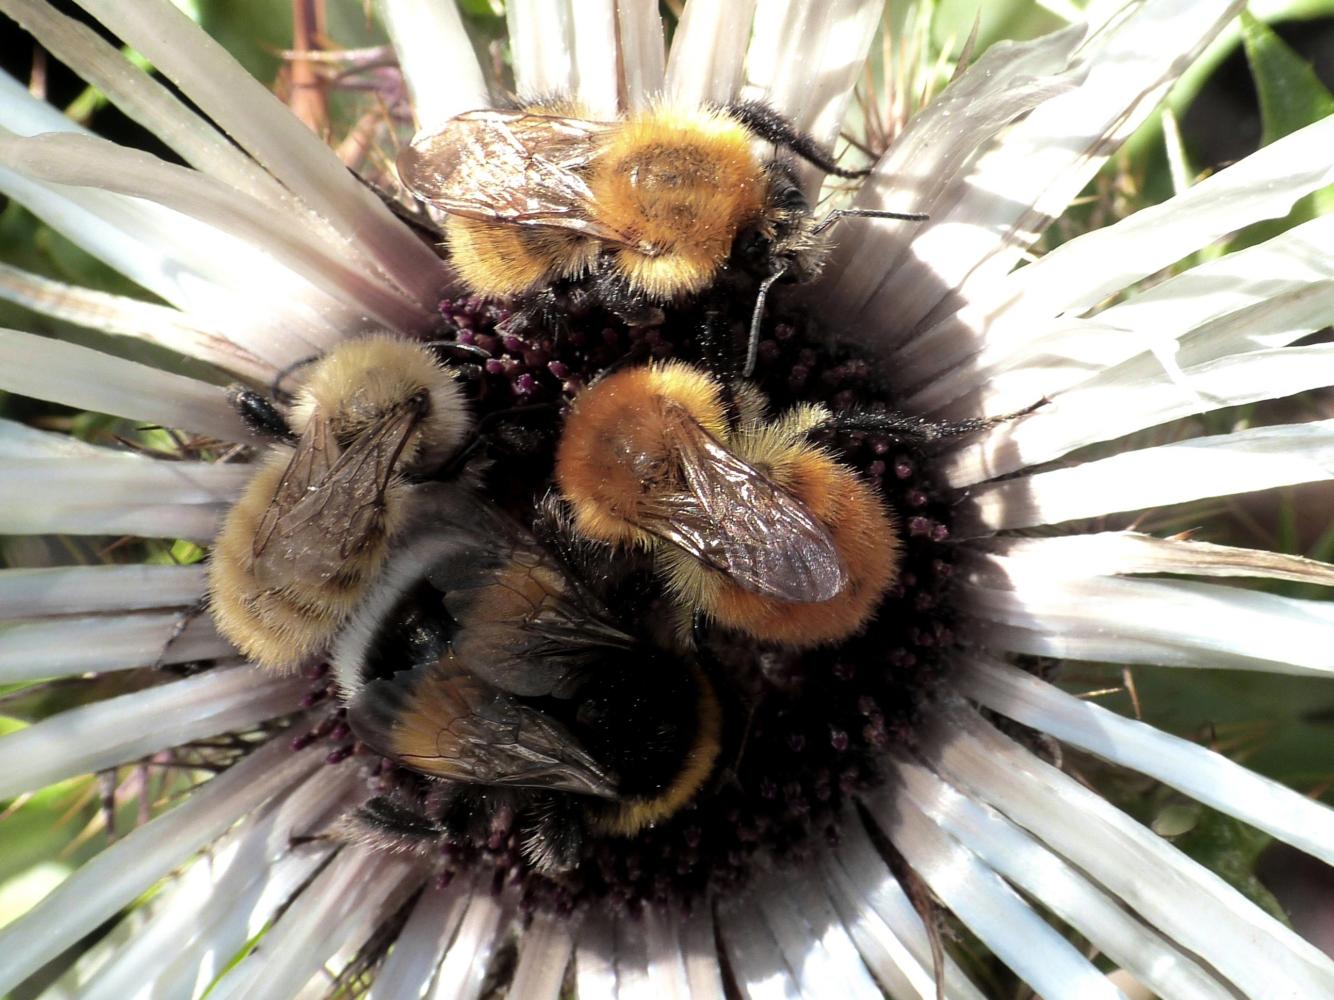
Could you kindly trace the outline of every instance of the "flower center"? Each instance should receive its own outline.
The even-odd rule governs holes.
[[[387,761],[376,764],[366,795],[422,815],[441,876],[492,871],[497,884],[518,883],[524,906],[564,912],[596,901],[631,909],[646,901],[684,905],[709,892],[742,886],[755,868],[800,861],[814,841],[836,841],[854,791],[876,783],[881,748],[910,740],[915,707],[939,677],[939,650],[952,642],[948,596],[951,575],[948,500],[933,484],[922,453],[873,431],[840,429],[836,423],[812,431],[812,442],[867,485],[891,513],[899,536],[899,572],[867,625],[849,637],[804,649],[759,640],[722,624],[695,623],[692,653],[680,667],[706,675],[716,695],[720,744],[707,756],[708,773],[686,803],[671,801],[628,834],[602,800],[562,792],[544,801],[548,821],[535,826],[526,815],[523,794],[473,789],[464,820],[441,821],[451,799],[446,782]],[[553,483],[553,458],[570,402],[608,370],[673,359],[717,371],[717,346],[702,336],[699,310],[668,310],[660,325],[631,328],[599,310],[567,313],[557,334],[534,326],[520,333],[496,330],[506,313],[473,299],[444,301],[440,309],[457,340],[492,354],[482,365],[462,365],[477,416],[488,427],[483,491],[489,501],[528,526]],[[766,326],[753,379],[775,415],[804,403],[820,404],[834,413],[890,408],[868,360],[849,348],[831,349],[813,317],[791,310]],[[680,648],[682,614],[643,554],[612,550],[613,570],[594,586],[616,626],[664,649]],[[646,747],[609,748],[585,739],[595,755],[625,771],[622,788],[656,791],[670,783],[649,743],[663,707],[612,693],[568,719],[569,726],[593,726],[621,741],[644,737]],[[601,818],[587,822],[572,866],[557,873],[534,866],[531,840],[593,811]],[[737,299],[734,315],[712,323],[744,342],[751,304]],[[344,758],[352,738],[336,710],[323,733],[343,742],[333,756]],[[657,760],[652,773],[635,769],[639,758]],[[681,704],[696,705],[688,691]]]

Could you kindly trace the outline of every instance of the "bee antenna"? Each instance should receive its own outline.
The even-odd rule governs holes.
[[[788,267],[784,264],[765,278],[759,286],[748,337],[746,360],[742,373],[742,378],[750,378],[756,365],[762,320],[768,292],[772,285],[786,273]]]
[[[282,388],[282,383],[298,370],[320,359],[321,355],[316,354],[306,357],[290,364],[280,370],[275,376],[270,386],[270,394],[273,398],[288,402],[294,397]]]
[[[924,213],[902,213],[883,210],[861,209],[837,209],[828,213],[823,220],[814,227],[813,232],[818,235],[842,219],[848,217],[884,218],[905,221],[929,221],[929,216]]]
[[[490,352],[477,345],[467,344],[452,340],[442,339],[438,339],[423,342],[423,346],[446,351],[453,351],[480,361],[490,360],[493,356]]]
[[[838,167],[830,153],[825,150],[808,134],[801,131],[787,118],[763,101],[746,101],[727,105],[722,108],[728,115],[768,142],[785,147],[801,158],[818,167],[825,172],[839,177],[854,178],[865,176],[870,171],[864,170],[853,171]]]

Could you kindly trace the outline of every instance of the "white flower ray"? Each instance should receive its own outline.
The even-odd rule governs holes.
[[[685,967],[690,997],[694,1000],[724,1000],[725,994],[717,950],[714,917],[711,909],[700,905],[685,919],[681,931],[681,952]]]
[[[567,970],[573,954],[574,940],[572,925],[576,918],[538,912],[534,915],[530,924],[521,937],[518,959],[509,990],[509,996],[534,1000],[558,1000]],[[391,1000],[396,994],[385,994]]]
[[[293,230],[290,218],[275,214],[272,208],[196,171],[164,162],[153,155],[94,137],[59,133],[23,138],[0,133],[0,160],[11,168],[48,184],[104,190],[158,204],[232,236],[269,256],[354,312],[364,312],[393,329],[409,332],[427,332],[435,321],[431,310],[404,297],[398,290],[357,262],[351,262],[329,251],[332,242],[311,239],[308,234]]]
[[[188,742],[247,727],[292,711],[310,682],[297,678],[275,678],[249,666],[219,669],[64,711],[0,738],[0,800],[68,778],[123,764]]]
[[[1300,424],[1271,426],[1200,438],[1134,451],[1064,469],[1044,472],[975,487],[956,524],[956,535],[964,538],[1009,529],[1057,523],[1122,511],[1135,511],[1187,501],[1327,480],[1334,476],[1334,419]]]
[[[344,847],[300,893],[264,937],[262,944],[224,974],[209,993],[209,997],[251,1000],[290,1000],[323,966],[326,960],[346,944],[359,944],[420,881],[422,867],[405,859],[356,847]]]
[[[484,985],[491,957],[501,942],[500,931],[511,911],[510,901],[496,898],[486,891],[473,891],[455,937],[444,957],[429,995],[434,1000],[469,1000],[479,996]]]
[[[804,995],[809,997],[835,991],[839,996],[879,1000],[882,995],[824,889],[817,881],[816,871],[790,874],[786,879],[773,882],[756,893],[756,901],[788,964],[795,971],[798,985]]]
[[[1114,650],[1122,642],[1125,650],[1110,658],[1115,662],[1208,667],[1236,667],[1250,660],[1255,670],[1334,677],[1334,645],[1328,641],[1334,624],[1334,603],[1282,597],[1242,588],[1178,580],[1166,581],[1109,577],[1093,578],[1054,577],[1002,560],[993,561],[1010,580],[1003,586],[988,586],[973,579],[964,584],[960,598],[964,607],[981,619],[1040,634],[1075,639],[1103,635]],[[1141,644],[1149,649],[1160,648],[1177,654],[1162,660],[1141,658]]]
[[[223,440],[253,442],[254,436],[220,387],[51,338],[0,328],[0,389],[80,409],[204,433]]]
[[[380,199],[347,170],[322,140],[307,129],[270,91],[247,74],[223,47],[166,0],[144,0],[128,5],[115,0],[78,0],[78,4],[145,56],[188,97],[284,185],[348,239],[355,239],[384,272],[415,300],[431,309],[446,288],[448,274],[442,261],[397,220]]]
[[[750,40],[757,0],[689,0],[677,25],[668,55],[665,82],[667,100],[673,105],[695,107],[710,103],[727,105],[736,99],[742,84],[746,50]],[[737,44],[718,44],[718,39],[735,39]]]
[[[1334,810],[1255,773],[1206,748],[1082,700],[1000,661],[974,655],[964,658],[956,683],[960,692],[988,708],[1113,763],[1146,774],[1215,809],[1235,817],[1330,864],[1334,864]]]
[[[718,920],[723,946],[732,971],[734,983],[749,1000],[802,1000],[802,994],[795,977],[772,933],[755,908],[739,900],[737,905],[719,909]]]
[[[6,994],[69,945],[92,930],[236,822],[237,817],[268,800],[309,772],[321,758],[315,751],[295,755],[279,741],[274,741],[193,792],[182,804],[127,835],[80,868],[23,917],[0,930],[0,952],[6,959],[0,966],[0,994]],[[0,747],[15,737],[0,738]],[[127,718],[122,725],[135,726]],[[10,793],[0,789],[0,798]]]
[[[1250,352],[1182,369],[1175,379],[1147,356],[1142,363],[1107,371],[1038,410],[992,432],[982,441],[953,453],[942,463],[941,472],[951,487],[965,487],[1064,456],[1083,447],[1191,416],[1224,408],[1288,396],[1334,384],[1334,344]],[[1334,283],[1330,283],[1325,297],[1334,311]]]
[[[1219,878],[1089,790],[996,731],[971,709],[959,705],[928,718],[922,746],[928,764],[956,787],[967,790],[1027,830],[1130,906],[1167,938],[1200,957],[1247,995],[1310,997],[1334,994],[1334,963],[1306,941],[1248,901]]]
[[[893,809],[881,817],[885,833],[917,875],[930,886],[932,892],[978,936],[989,950],[1041,996],[1127,1000],[1092,964],[1040,916],[983,861],[951,837],[907,795],[895,795]]]
[[[906,794],[922,812],[1004,878],[1057,915],[1157,995],[1182,1000],[1229,1000],[1233,994],[1187,957],[1131,915],[1086,878],[994,810],[972,800],[923,767],[892,753],[898,794],[879,794],[868,800],[868,806],[881,823],[889,823]]]
[[[122,670],[157,664],[171,664],[236,656],[236,649],[216,632],[206,617],[197,617],[187,623],[183,632],[172,638],[183,621],[183,611],[146,614],[68,618],[0,626],[0,684],[81,674]]]
[[[276,366],[263,361],[249,350],[210,327],[196,323],[184,313],[171,307],[67,284],[0,263],[0,297],[42,314],[80,326],[116,336],[127,336],[166,347],[182,355],[204,361],[258,382],[267,382],[276,373]]]
[[[379,7],[384,25],[396,51],[420,131],[433,132],[454,116],[468,110],[487,107],[491,104],[486,82],[454,0],[380,0]]]
[[[421,895],[381,968],[377,971],[368,1000],[417,1000],[425,994],[466,911],[471,894],[476,891],[470,880],[463,878],[443,889],[427,888]]]
[[[203,595],[207,585],[206,568],[201,564],[182,566],[137,564],[0,569],[0,620],[162,608],[183,608],[193,604]]]

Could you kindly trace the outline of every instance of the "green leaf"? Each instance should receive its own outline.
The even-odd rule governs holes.
[[[1266,145],[1292,132],[1334,113],[1334,97],[1318,78],[1311,66],[1289,47],[1265,24],[1243,10],[1241,16],[1243,45],[1258,92],[1262,123],[1262,145]]]

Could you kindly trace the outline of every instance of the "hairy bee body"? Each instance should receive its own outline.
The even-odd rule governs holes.
[[[623,297],[665,304],[699,294],[730,269],[763,279],[784,272],[792,281],[816,276],[829,248],[789,168],[781,162],[762,163],[755,148],[761,135],[788,144],[828,169],[835,169],[825,154],[786,123],[776,124],[777,134],[757,130],[757,122],[782,122],[773,111],[744,105],[731,108],[652,107],[613,122],[584,121],[572,107],[469,111],[449,121],[439,131],[418,137],[399,157],[398,168],[403,184],[420,199],[448,213],[446,236],[453,265],[476,294],[507,299],[530,295],[559,280],[589,279]]]
[[[571,508],[577,531],[616,546],[652,550],[668,587],[684,608],[762,640],[800,648],[836,641],[857,632],[871,618],[898,570],[899,542],[893,520],[876,493],[851,470],[809,440],[811,433],[834,420],[822,406],[802,406],[775,420],[766,420],[764,398],[746,386],[736,393],[739,412],[734,425],[727,417],[722,384],[701,369],[676,362],[616,372],[578,396],[563,430],[557,454],[556,480]]]
[[[438,465],[459,447],[470,423],[452,375],[423,346],[384,335],[345,342],[312,366],[287,416],[296,443],[276,443],[228,515],[214,544],[210,569],[210,608],[219,631],[255,662],[274,670],[293,670],[325,647],[364,594],[408,516],[413,490],[402,474]]]
[[[672,817],[692,799],[710,775],[719,751],[721,714],[712,685],[702,671],[623,631],[561,562],[521,528],[458,491],[434,490],[425,526],[391,560],[366,601],[356,610],[334,649],[334,665],[352,729],[364,743],[404,767],[446,783],[448,807],[422,827],[446,835],[503,807],[518,814],[528,860],[541,871],[560,871],[575,865],[586,835],[627,836]],[[363,818],[375,824],[403,807],[379,802]]]

